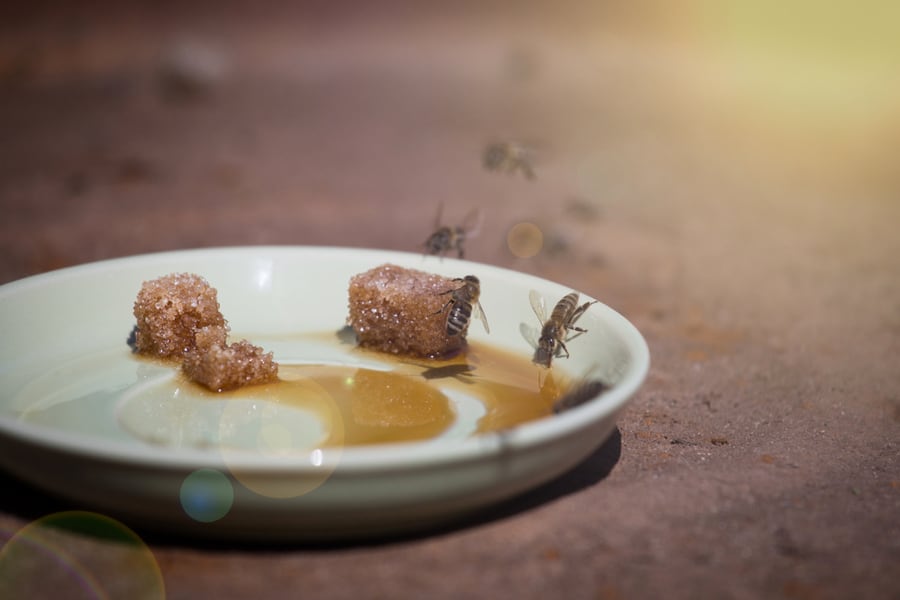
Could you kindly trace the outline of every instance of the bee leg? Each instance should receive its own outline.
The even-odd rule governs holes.
[[[455,240],[453,244],[453,248],[457,249],[458,258],[462,259],[464,254],[465,232],[461,228],[457,228],[457,235]]]
[[[591,305],[598,301],[590,301],[592,302],[587,302],[580,306],[574,312],[568,323],[565,326],[567,330],[577,332],[573,335],[569,335],[567,339],[570,340],[584,333],[587,333],[588,330],[575,326],[574,324],[586,311]]]
[[[566,326],[567,332],[575,332],[573,333],[568,333],[565,341],[570,341],[587,332],[587,330],[582,328],[568,325]]]
[[[431,314],[434,315],[444,313],[448,306],[454,303],[454,301],[452,298],[446,302],[442,307],[441,309]],[[450,292],[445,292],[440,295],[444,295]]]
[[[569,322],[572,323],[576,322],[588,309],[591,305],[596,303],[599,301],[591,301],[585,303],[577,308],[574,312]]]
[[[558,347],[556,352],[556,356],[562,358],[569,358],[570,356],[566,346],[562,340],[558,340]],[[565,353],[563,357],[563,353]]]
[[[443,292],[438,293],[437,295],[441,295],[441,296],[454,293],[455,292],[462,288],[463,286],[459,287],[461,288],[455,288],[447,290]],[[455,278],[451,280],[453,281],[457,281],[461,282],[465,280],[462,278]]]

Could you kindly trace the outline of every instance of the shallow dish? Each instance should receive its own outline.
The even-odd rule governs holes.
[[[649,352],[641,335],[627,320],[604,304],[594,304],[578,323],[590,332],[569,342],[570,359],[557,359],[553,368],[572,378],[601,378],[611,387],[598,397],[562,414],[541,418],[498,432],[474,433],[479,407],[465,398],[456,401],[457,423],[431,440],[322,449],[313,445],[269,452],[229,430],[233,444],[225,449],[195,420],[211,422],[241,405],[236,423],[260,408],[254,402],[210,401],[199,411],[179,413],[171,398],[147,393],[172,379],[172,368],[134,357],[125,342],[134,322],[132,306],[141,282],[174,272],[201,273],[218,291],[220,306],[234,334],[273,351],[279,362],[390,368],[354,353],[352,345],[337,341],[347,315],[347,286],[350,276],[387,262],[455,277],[473,273],[482,280],[482,305],[490,320],[490,335],[473,323],[468,339],[529,358],[532,351],[520,332],[523,323],[537,322],[527,297],[532,289],[554,300],[572,290],[529,275],[472,262],[366,249],[311,247],[240,247],[160,253],[93,263],[23,279],[0,287],[0,466],[27,481],[108,514],[145,525],[196,535],[251,539],[312,540],[391,534],[436,526],[544,483],[574,467],[600,446],[614,429],[616,417],[643,381],[649,366]],[[264,413],[284,431],[307,427],[302,412],[254,412],[257,422]]]

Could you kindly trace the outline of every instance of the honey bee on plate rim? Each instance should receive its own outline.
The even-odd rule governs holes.
[[[529,293],[529,300],[533,310],[541,324],[540,335],[534,344],[535,348],[533,363],[550,369],[554,357],[569,357],[569,353],[565,343],[577,336],[587,332],[587,330],[576,326],[576,322],[587,310],[591,305],[597,303],[597,300],[589,301],[579,305],[579,294],[575,292],[570,292],[557,302],[550,315],[546,316],[544,297],[532,289]],[[569,334],[575,332],[573,336]]]
[[[456,250],[458,259],[464,258],[465,249],[464,245],[466,240],[477,235],[481,226],[482,216],[480,209],[476,208],[469,211],[464,218],[461,225],[446,225],[442,224],[443,203],[439,204],[434,226],[435,230],[423,244],[426,254],[443,256],[451,250]]]
[[[468,326],[473,315],[477,317],[482,323],[486,332],[490,333],[488,322],[480,302],[480,281],[475,275],[467,275],[462,278],[454,278],[453,281],[462,282],[461,286],[443,292],[439,295],[450,295],[450,299],[434,314],[439,314],[447,311],[446,324],[446,333],[450,336],[465,336]]]
[[[573,409],[590,401],[611,388],[604,380],[593,378],[587,378],[574,384],[564,393],[557,398],[553,404],[552,409],[554,414],[558,414]]]

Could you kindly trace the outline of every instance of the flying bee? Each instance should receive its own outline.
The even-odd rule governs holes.
[[[529,299],[532,307],[541,324],[540,336],[535,344],[535,350],[533,362],[538,365],[549,368],[554,357],[569,357],[569,353],[565,343],[576,336],[588,331],[575,325],[576,322],[596,300],[585,302],[579,306],[579,295],[573,291],[564,297],[556,304],[548,319],[546,315],[543,297],[532,289],[529,293]],[[569,334],[576,331],[574,335]]]
[[[443,313],[450,307],[446,320],[446,333],[450,336],[465,335],[467,329],[473,313],[477,316],[482,323],[486,332],[490,332],[487,321],[479,300],[480,292],[480,282],[478,278],[472,275],[468,275],[463,278],[457,278],[453,280],[462,282],[461,286],[441,293],[441,295],[450,295],[450,298],[436,314]]]
[[[435,230],[424,243],[424,247],[427,254],[442,256],[452,250],[456,250],[458,258],[464,258],[464,244],[467,238],[477,235],[481,222],[481,212],[476,208],[469,212],[463,220],[462,225],[450,226],[441,224],[443,205],[440,203],[435,223]]]
[[[522,172],[526,178],[530,180],[535,178],[530,152],[526,147],[515,142],[493,142],[486,147],[483,156],[483,165],[485,169],[493,171],[500,171],[508,173]]]

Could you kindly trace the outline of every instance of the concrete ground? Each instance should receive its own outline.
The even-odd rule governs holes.
[[[649,340],[653,363],[649,378],[618,423],[618,431],[595,455],[564,477],[461,526],[406,539],[332,547],[224,547],[142,531],[170,598],[237,597],[900,598],[900,191],[900,89],[892,71],[900,49],[889,33],[892,14],[840,14],[830,7],[799,15],[766,3],[687,4],[679,13],[651,0],[620,10],[554,3],[372,4],[367,5],[191,3],[48,3],[0,11],[0,283],[81,262],[169,249],[254,244],[338,245],[417,251],[431,230],[440,203],[449,222],[479,206],[485,220],[466,257],[547,277],[601,299],[631,320]],[[74,507],[3,475],[0,520],[6,538],[44,514]],[[486,171],[481,152],[493,140],[517,140],[532,149],[535,179]],[[539,254],[525,258],[511,229],[527,221],[543,234]],[[101,566],[99,585],[127,589],[128,573]]]

